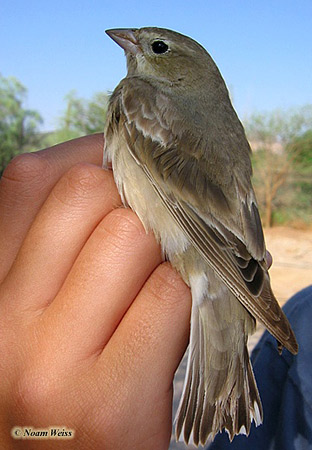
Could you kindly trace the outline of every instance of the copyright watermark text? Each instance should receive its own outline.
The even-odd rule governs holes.
[[[11,429],[11,436],[15,439],[30,439],[30,440],[34,439],[38,440],[45,439],[70,439],[74,438],[75,430],[68,428],[64,426],[59,426],[44,428],[36,428],[29,426],[16,426]]]

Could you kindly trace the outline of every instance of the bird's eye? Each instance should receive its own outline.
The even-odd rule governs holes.
[[[152,42],[152,49],[155,54],[161,54],[165,53],[168,49],[169,48],[167,44],[164,42],[160,40],[159,40]]]

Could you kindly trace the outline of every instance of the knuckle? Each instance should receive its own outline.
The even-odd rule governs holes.
[[[162,305],[165,300],[169,307],[175,307],[175,304],[181,302],[181,298],[190,297],[190,293],[189,289],[182,279],[180,275],[172,267],[168,261],[159,265],[152,274],[146,287],[151,295],[156,298],[162,300]]]
[[[27,367],[20,376],[16,384],[14,391],[16,398],[16,402],[19,406],[19,409],[23,411],[26,417],[28,415],[32,417],[43,412],[45,405],[49,404],[53,396],[53,386],[46,374],[34,367]]]
[[[140,242],[147,237],[146,232],[140,220],[135,213],[131,210],[127,208],[118,208],[111,211],[102,221],[99,225],[99,229],[105,233],[105,234],[109,234],[112,238],[118,242],[118,246],[126,246],[131,248],[135,245],[138,245],[139,240]]]
[[[48,162],[35,153],[26,153],[17,156],[13,158],[4,171],[3,176],[2,176],[4,180],[9,180],[15,182],[24,184],[26,183],[35,184],[39,184],[45,181],[50,169]]]
[[[106,193],[98,190],[99,185],[104,182],[103,171],[101,168],[84,163],[79,163],[71,168],[60,180],[55,187],[53,191],[55,197],[59,199],[62,203],[71,204],[79,203],[82,201],[86,201],[95,196],[100,194],[104,195]]]

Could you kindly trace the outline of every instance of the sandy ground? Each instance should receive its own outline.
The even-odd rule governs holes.
[[[271,281],[273,290],[281,306],[294,294],[303,288],[312,284],[312,230],[297,230],[289,228],[279,227],[265,230],[266,245],[273,257],[273,265],[270,270]],[[184,358],[176,374],[174,386],[174,415],[177,408],[182,389],[184,376],[186,365],[186,359]],[[258,324],[257,332],[250,338],[249,347],[249,351],[253,348],[263,333],[264,327]],[[181,442],[176,443],[173,436],[169,450],[196,449],[191,445],[187,446]]]
[[[277,227],[271,229],[265,230],[266,245],[273,256],[273,265],[270,271],[272,286],[274,293],[281,304],[284,304],[287,299],[301,289],[312,284],[312,231],[302,230],[296,230],[288,228]]]

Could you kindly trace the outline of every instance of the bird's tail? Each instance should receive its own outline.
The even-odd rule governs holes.
[[[194,445],[205,444],[208,438],[213,438],[219,432],[225,429],[228,433],[231,441],[236,434],[249,434],[251,423],[254,419],[256,425],[262,424],[262,406],[247,349],[247,337],[254,329],[254,319],[222,283],[215,279],[209,287],[206,275],[202,275],[202,280],[197,277],[190,280],[193,300],[191,322],[191,332],[187,368],[182,396],[176,417],[176,434],[177,440],[182,432],[186,443],[192,438]],[[213,275],[209,274],[210,281]]]

